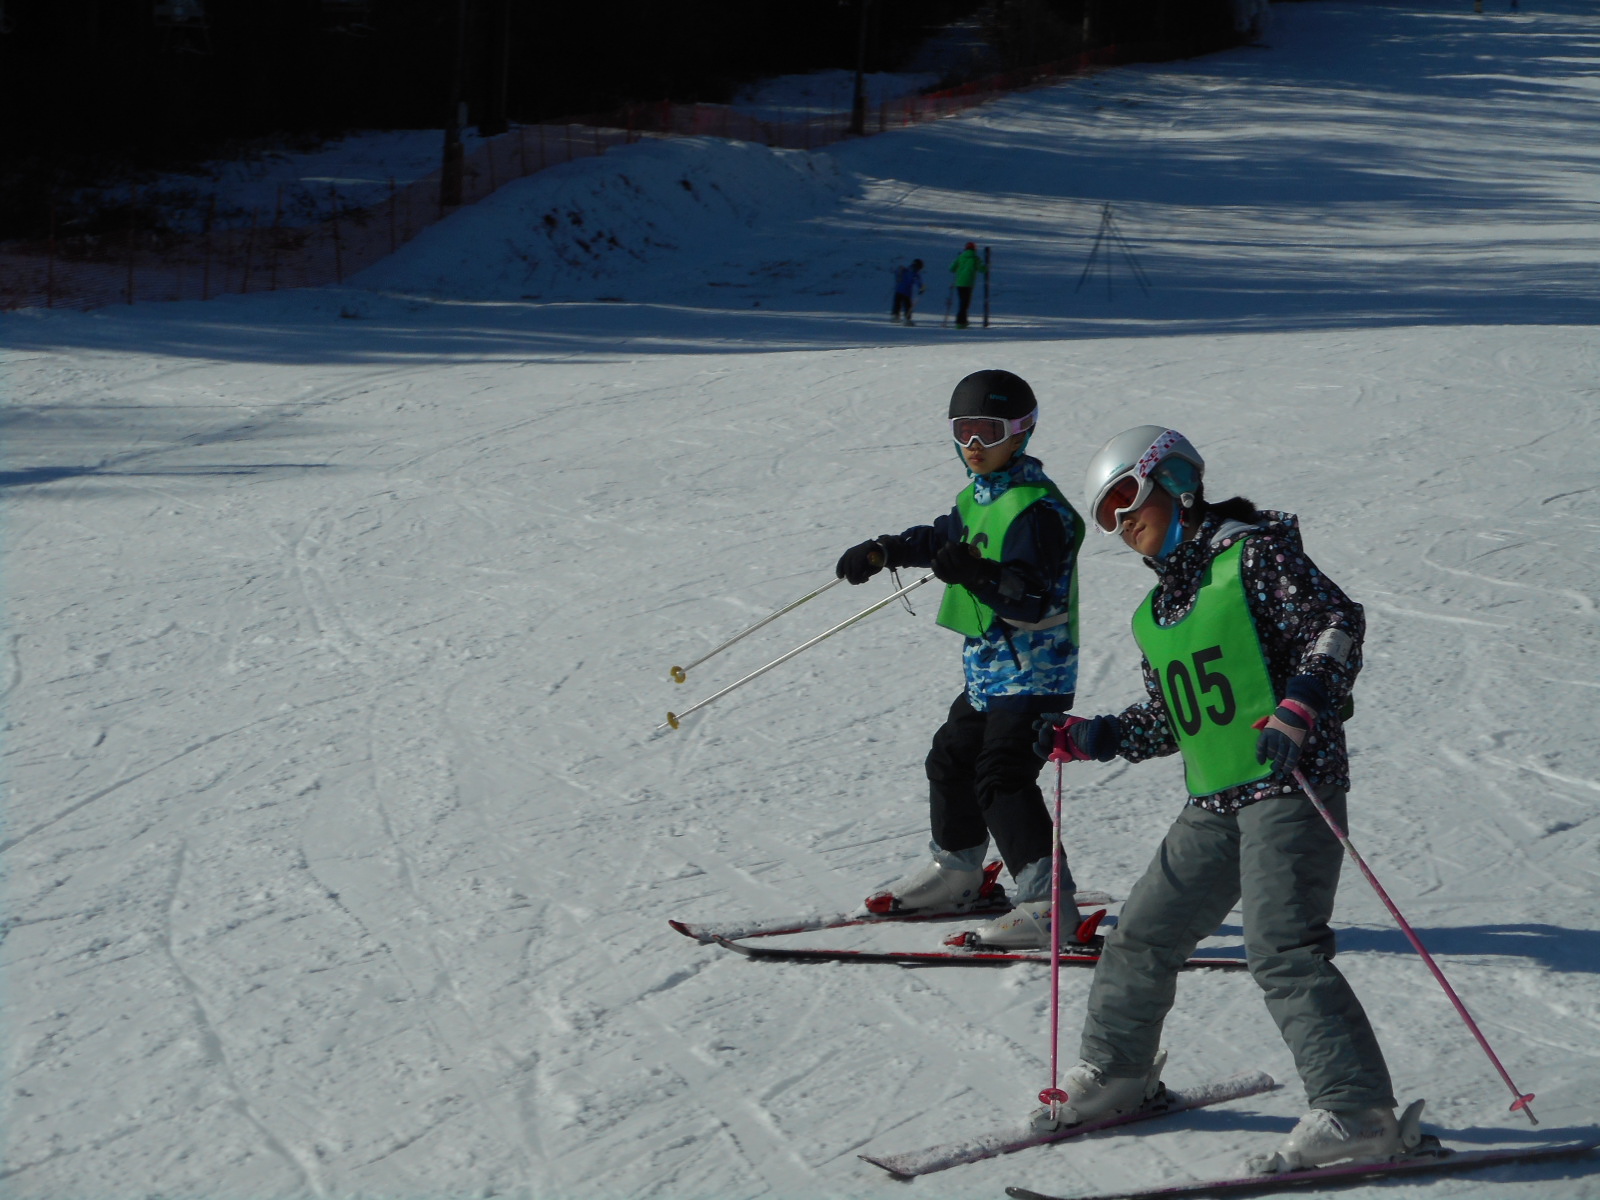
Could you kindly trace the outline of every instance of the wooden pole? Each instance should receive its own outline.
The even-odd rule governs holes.
[[[278,270],[279,234],[282,216],[282,198],[283,186],[279,184],[276,191],[276,197],[274,219],[269,237],[270,252],[269,291],[277,291],[278,279]]]
[[[216,201],[214,192],[209,203],[204,226],[203,252],[202,289],[201,299],[207,301],[210,297],[209,292],[212,252],[212,230]]]
[[[57,214],[56,203],[52,200],[50,209],[49,228],[49,237],[47,245],[47,278],[46,282],[47,308],[53,308],[54,297]]]
[[[332,234],[335,262],[336,282],[342,284],[343,275],[342,266],[342,247],[339,216],[338,198],[336,185],[330,184],[330,195],[333,206],[332,227]]]
[[[126,303],[130,305],[134,304],[135,282],[134,250],[138,201],[138,193],[136,189],[131,195],[127,236],[127,271],[125,295]],[[213,196],[213,208],[215,201]]]
[[[244,259],[241,294],[249,294],[250,273],[257,232],[258,220],[258,210],[252,208],[252,215]]]
[[[461,135],[468,10],[468,0],[457,0],[454,49],[451,65],[448,121],[446,129],[440,177],[439,206],[441,219],[447,209],[462,204],[464,153]]]

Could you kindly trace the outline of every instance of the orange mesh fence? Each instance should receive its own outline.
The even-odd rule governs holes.
[[[441,179],[437,172],[402,185],[391,182],[388,198],[372,205],[342,207],[337,192],[330,189],[328,218],[312,224],[286,224],[280,212],[255,211],[246,222],[189,236],[140,231],[0,244],[0,309],[28,307],[92,308],[154,300],[189,300],[337,283],[382,259],[455,209],[441,204]],[[479,143],[463,162],[462,204],[475,203],[508,182],[651,135],[730,138],[781,148],[812,150],[850,136],[851,113],[826,113],[791,121],[765,121],[725,105],[634,104],[617,113],[523,126]],[[867,112],[863,132],[870,134],[954,115],[1012,92],[1118,60],[1116,48],[1109,47],[1064,61],[989,77],[949,89],[885,102]]]

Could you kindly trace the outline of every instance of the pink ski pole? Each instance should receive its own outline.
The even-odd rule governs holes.
[[[1050,928],[1051,950],[1050,1053],[1050,1086],[1039,1094],[1041,1104],[1049,1106],[1052,1118],[1056,1116],[1060,1105],[1068,1100],[1068,1096],[1058,1086],[1060,940],[1059,935],[1062,849],[1061,840],[1063,761],[1057,760],[1057,768],[1052,855],[1052,907]]]
[[[1413,947],[1421,957],[1515,1098],[1510,1111],[1523,1111],[1533,1125],[1539,1122],[1530,1108],[1534,1094],[1520,1092],[1469,1012],[1432,957],[1355,848],[1348,837],[1299,769],[1292,771],[1295,779],[1375,891]]]

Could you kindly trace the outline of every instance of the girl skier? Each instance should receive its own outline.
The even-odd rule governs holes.
[[[1250,1160],[1249,1170],[1266,1174],[1347,1159],[1384,1159],[1415,1143],[1420,1103],[1397,1123],[1389,1073],[1372,1028],[1352,989],[1333,963],[1335,936],[1329,926],[1342,856],[1340,843],[1290,776],[1297,765],[1342,825],[1349,782],[1342,715],[1361,664],[1364,613],[1306,557],[1294,515],[1258,509],[1240,496],[1213,504],[1204,497],[1202,457],[1180,433],[1145,425],[1113,437],[1091,460],[1086,491],[1096,525],[1145,557],[1158,580],[1133,617],[1147,696],[1120,713],[1087,720],[1056,713],[1040,718],[1037,751],[1044,758],[1140,761],[1177,752],[1183,757],[1189,801],[1128,898],[1093,976],[1078,1062],[1061,1083],[1070,1100],[1055,1120],[1074,1124],[1135,1109],[1157,1094],[1165,1051],[1158,1050],[1163,1021],[1174,1000],[1177,968],[1238,903],[1250,968],[1301,1075],[1311,1107],[1276,1153]]]

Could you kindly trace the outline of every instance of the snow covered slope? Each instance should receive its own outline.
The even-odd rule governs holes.
[[[5,431],[4,882],[4,1189],[8,1197],[869,1198],[897,1190],[855,1154],[910,1149],[1022,1115],[1047,1079],[1048,977],[1038,968],[953,973],[749,963],[677,936],[666,923],[844,908],[918,860],[926,834],[921,757],[959,681],[958,651],[924,602],[883,613],[663,734],[652,729],[676,709],[886,593],[882,582],[832,592],[673,686],[665,672],[823,580],[850,542],[941,512],[962,480],[940,420],[951,383],[975,367],[1003,365],[1033,380],[1045,407],[1035,448],[1074,498],[1091,449],[1127,424],[1170,421],[1205,450],[1213,484],[1302,514],[1310,553],[1367,608],[1370,629],[1353,738],[1352,836],[1471,1005],[1545,1124],[1532,1131],[1359,877],[1341,892],[1341,962],[1373,1014],[1403,1097],[1428,1096],[1432,1127],[1472,1149],[1592,1127],[1600,1100],[1600,738],[1593,718],[1600,661],[1593,145],[1600,20],[1579,0],[1538,0],[1516,16],[1356,2],[1280,6],[1271,48],[1109,73],[1005,101],[965,118],[838,147],[810,164],[701,142],[634,148],[506,189],[345,291],[0,319]],[[1011,1182],[1061,1194],[1221,1174],[1289,1128],[1304,1102],[1294,1083],[1253,1101],[920,1180],[922,1198],[996,1196]],[[1067,839],[1082,884],[1124,893],[1181,802],[1177,764],[1075,765],[1068,776]],[[1293,1069],[1247,977],[1185,977],[1167,1035],[1175,1087],[1257,1066],[1292,1082]],[[1093,537],[1084,556],[1085,712],[1122,706],[1139,688],[1127,617],[1148,579],[1138,561]],[[503,248],[541,247],[528,222],[567,200],[669,230],[678,247],[542,276],[533,301]],[[945,256],[969,236],[996,246],[995,329],[887,325],[887,264],[921,253],[936,317]],[[1576,1198],[1600,1194],[1600,1176],[1557,1167],[1354,1190],[1349,1195]],[[1143,296],[1124,262],[1075,294],[1106,201],[1154,286]],[[935,930],[856,930],[853,945],[925,946]],[[606,182],[632,170],[661,191],[624,205]],[[1088,974],[1062,982],[1069,1056]],[[680,178],[738,201],[695,207]]]

